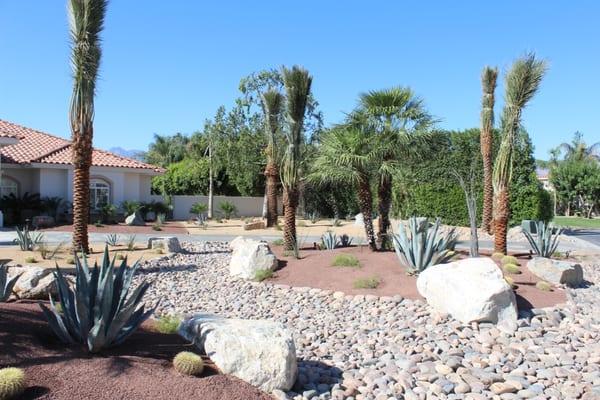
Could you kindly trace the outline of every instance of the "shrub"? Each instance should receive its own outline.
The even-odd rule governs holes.
[[[113,247],[115,247],[119,245],[119,235],[115,234],[107,234],[105,237],[105,243],[110,246]]]
[[[408,228],[401,222],[398,229],[399,233],[392,235],[393,243],[396,254],[402,263],[407,269],[410,274],[417,274],[424,270],[429,266],[446,262],[454,255],[453,251],[456,241],[456,234],[454,228],[444,235],[439,234],[440,221],[438,218],[431,228],[427,219],[423,218],[411,217],[408,222]]]
[[[0,400],[15,399],[23,393],[25,389],[25,374],[23,370],[18,368],[2,368],[0,371]]]
[[[306,222],[301,220],[302,221],[298,221],[296,225],[299,227],[305,227],[307,226]]]
[[[284,242],[284,240],[282,239],[277,239],[272,241],[272,244],[276,246],[283,246]]]
[[[162,227],[161,224],[155,223],[152,225],[152,229],[155,231],[162,231]]]
[[[185,351],[177,354],[173,360],[173,365],[176,371],[182,374],[186,375],[197,376],[201,374],[204,368],[204,364],[202,358],[198,355],[194,353]]]
[[[510,274],[520,274],[521,272],[521,271],[518,265],[510,263],[504,265],[504,271]]]
[[[126,242],[127,248],[130,252],[131,251],[135,250],[136,246],[135,248],[136,235],[130,235],[126,238]]]
[[[332,221],[332,227],[338,227],[342,225],[342,221],[337,218],[334,218]]]
[[[374,289],[378,287],[380,283],[380,279],[376,277],[370,277],[366,278],[360,278],[354,281],[353,287],[356,289]]]
[[[360,263],[358,259],[354,256],[350,254],[342,253],[335,255],[331,265],[335,267],[352,267],[356,268],[360,267]]]
[[[552,224],[545,225],[547,224],[542,221],[536,221],[536,230],[537,234],[535,240],[529,231],[523,230],[523,232],[533,251],[537,255],[543,257],[550,257],[554,254],[559,243],[561,231],[563,230],[559,229],[556,231]]]
[[[507,255],[501,258],[501,263],[502,265],[511,264],[519,265],[518,259],[516,257]]]
[[[117,206],[114,205],[109,203],[102,206],[100,211],[101,211],[102,222],[106,223],[110,223],[114,222],[117,210]]]
[[[33,256],[28,256],[26,257],[25,257],[24,261],[27,263],[37,263],[37,259]]]
[[[126,200],[122,202],[120,206],[124,211],[127,216],[133,214],[141,208],[141,204],[139,202],[135,201]]]
[[[323,249],[332,250],[336,248],[338,243],[337,235],[331,231],[327,231],[326,233],[321,236],[321,248]]]
[[[8,279],[8,266],[3,264],[4,265],[0,265],[0,302],[6,302],[12,293],[13,288],[19,278],[21,274],[17,275],[10,279]]]
[[[73,257],[69,257],[66,259],[66,263],[70,265],[74,265],[75,263],[75,258]]]
[[[165,315],[160,317],[156,320],[156,324],[155,326],[157,331],[164,334],[176,334],[181,323],[181,317],[174,315]]]
[[[18,244],[21,251],[33,251],[38,244],[44,240],[44,234],[37,232],[31,232],[27,225],[22,229],[16,228],[17,238],[14,239],[14,243]]]
[[[87,257],[76,258],[76,284],[72,289],[58,266],[54,274],[58,288],[60,302],[63,312],[59,313],[55,306],[54,298],[50,297],[50,308],[40,304],[52,330],[66,344],[80,343],[86,346],[90,352],[95,353],[112,346],[120,344],[140,326],[154,311],[156,307],[146,311],[142,300],[150,284],[144,280],[130,293],[133,277],[139,266],[137,262],[129,268],[126,258],[119,267],[115,268],[115,259],[110,260],[107,245],[100,266],[96,262],[93,268],[89,268]]]
[[[50,260],[54,258],[55,258],[57,253],[61,252],[65,244],[64,242],[61,242],[57,244],[54,248],[50,248],[50,246],[48,246],[46,242],[40,242],[37,247],[38,251],[39,251],[42,258],[42,259],[46,260]]]
[[[263,280],[271,278],[273,275],[273,271],[269,269],[259,269],[261,270],[257,270],[255,274],[254,279],[259,282],[263,281]]]
[[[195,214],[196,216],[200,216],[208,211],[208,207],[205,203],[197,202],[191,206],[190,211],[191,214]]]
[[[551,284],[545,281],[538,281],[536,284],[536,288],[543,291],[552,291],[552,287]]]
[[[225,219],[228,220],[234,215],[237,213],[237,207],[232,203],[228,201],[224,201],[220,203],[219,207],[224,216]]]

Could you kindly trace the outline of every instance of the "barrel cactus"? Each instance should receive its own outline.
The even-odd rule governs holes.
[[[204,368],[204,364],[202,358],[198,355],[194,353],[185,351],[177,354],[173,360],[173,363],[175,370],[182,374],[196,376],[202,373]]]
[[[50,296],[50,307],[40,304],[42,310],[55,334],[65,343],[70,344],[79,343],[87,346],[89,351],[95,353],[105,348],[120,344],[138,328],[154,311],[156,307],[146,311],[142,301],[143,297],[149,287],[149,283],[143,281],[130,293],[133,277],[139,266],[137,262],[129,268],[126,257],[119,266],[115,268],[115,257],[111,260],[106,245],[101,265],[95,263],[93,268],[89,268],[87,258],[75,256],[76,275],[74,288],[72,288],[58,267],[54,273],[57,282],[61,312],[57,309],[57,304]]]
[[[0,370],[0,400],[16,399],[20,395],[22,394],[25,389],[25,374],[23,370],[18,368],[4,368]]]

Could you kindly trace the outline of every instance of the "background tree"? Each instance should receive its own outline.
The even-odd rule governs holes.
[[[178,162],[182,160],[186,157],[190,139],[180,133],[171,136],[154,134],[154,141],[149,145],[149,149],[144,155],[144,161],[148,163],[162,167],[166,167],[170,164]]]
[[[358,117],[362,114],[367,116],[366,124],[373,129],[378,136],[378,142],[381,148],[379,152],[381,158],[378,168],[378,203],[379,219],[378,240],[383,248],[387,246],[387,233],[390,226],[390,212],[392,201],[392,176],[400,160],[417,147],[411,146],[413,139],[411,135],[421,132],[430,127],[433,122],[431,117],[424,108],[423,102],[420,98],[416,97],[410,88],[395,87],[388,89],[368,92],[360,95]]]
[[[550,180],[556,192],[558,199],[561,203],[561,207],[567,216],[571,215],[572,211],[579,210],[584,217],[591,218],[593,211],[598,208],[600,200],[600,164],[592,159],[579,159],[575,157],[567,157],[564,161],[559,162],[551,168],[550,175]]]
[[[507,233],[510,213],[509,196],[509,188],[512,176],[514,149],[521,125],[522,111],[538,90],[546,70],[546,62],[536,59],[535,54],[530,54],[525,57],[517,60],[512,66],[506,77],[505,88],[505,103],[502,116],[502,139],[494,167],[493,174],[494,198],[494,242],[495,252],[507,253]]]
[[[493,213],[493,193],[492,172],[493,166],[492,153],[493,137],[495,93],[498,72],[497,68],[493,68],[486,66],[483,71],[481,79],[483,91],[481,118],[481,136],[480,140],[483,165],[483,200],[482,223],[482,229],[489,233],[491,232],[491,225]]]
[[[306,105],[311,90],[312,78],[308,71],[298,66],[294,66],[290,69],[282,68],[283,80],[286,92],[286,118],[287,126],[285,130],[287,145],[282,164],[281,178],[284,194],[283,198],[284,206],[284,249],[291,250],[297,248],[297,242],[295,224],[295,216],[298,203],[298,191],[300,180],[299,172],[301,165],[301,147],[304,141],[303,130],[303,124],[306,111]]]
[[[72,136],[72,156],[74,168],[73,175],[73,248],[89,252],[88,235],[90,167],[92,162],[93,140],[94,98],[101,57],[100,34],[103,28],[107,4],[107,0],[69,0],[68,7],[71,47],[71,63],[73,74],[73,89],[70,107],[70,121]]]
[[[573,159],[577,161],[587,160],[600,161],[600,142],[596,142],[590,146],[587,145],[583,139],[583,134],[577,131],[574,135],[574,137],[571,143],[563,143],[558,146],[558,153],[562,153],[565,155],[565,159]]]
[[[378,148],[375,144],[376,138],[357,128],[340,126],[325,133],[319,146],[317,155],[313,162],[309,180],[325,186],[342,186],[347,191],[349,184],[357,194],[359,207],[363,217],[366,240],[372,251],[377,249],[372,217],[372,211],[371,172],[375,167],[379,157]]]
[[[280,118],[282,106],[285,100],[283,96],[278,90],[273,89],[265,92],[262,96],[262,101],[264,113],[265,131],[267,142],[266,154],[267,162],[264,174],[266,179],[267,215],[267,227],[271,227],[277,224],[277,185],[279,174],[278,170],[277,143],[278,132],[280,131]]]

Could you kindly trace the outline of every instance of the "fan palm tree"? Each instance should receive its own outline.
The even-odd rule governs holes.
[[[100,36],[103,26],[107,4],[107,0],[69,0],[68,6],[71,46],[71,62],[73,73],[73,91],[70,106],[70,122],[72,134],[72,156],[74,168],[73,175],[73,248],[88,251],[89,188],[90,174],[90,168],[92,160],[93,123],[94,115],[94,97],[101,56]]]
[[[494,203],[494,233],[495,251],[506,254],[507,248],[507,233],[510,210],[509,203],[509,187],[512,177],[512,171],[514,150],[521,125],[522,111],[538,90],[547,68],[545,61],[537,59],[534,54],[530,54],[514,62],[506,77],[505,86],[505,102],[501,122],[502,140],[493,171]]]
[[[588,147],[583,138],[583,134],[579,132],[575,132],[572,143],[562,143],[557,147],[558,152],[565,154],[565,159],[572,159],[578,161],[583,161],[587,160],[600,161],[600,142],[597,142]]]
[[[283,104],[285,100],[284,96],[278,91],[274,89],[271,89],[262,94],[261,99],[264,116],[265,126],[265,133],[267,137],[267,143],[266,153],[267,161],[264,173],[266,177],[267,218],[267,227],[271,227],[277,224],[277,186],[278,176],[276,136],[280,128],[280,118]]]
[[[372,218],[372,195],[370,183],[370,172],[376,164],[380,155],[376,153],[380,147],[375,145],[375,137],[357,128],[340,126],[333,129],[323,136],[309,176],[310,180],[322,185],[349,185],[354,187],[357,193],[360,212],[363,214],[365,233],[369,247],[373,250],[377,250]]]
[[[494,117],[495,91],[498,72],[497,68],[493,68],[486,66],[483,71],[481,77],[483,92],[481,118],[480,144],[483,163],[483,199],[482,222],[482,229],[489,233],[491,232],[493,213],[493,193],[492,172],[493,166],[492,153]]]
[[[368,92],[360,95],[359,104],[359,109],[368,119],[367,123],[379,137],[380,152],[381,158],[378,168],[378,206],[379,218],[378,241],[383,249],[387,243],[387,233],[390,226],[390,220],[389,216],[392,200],[392,173],[398,164],[398,160],[406,156],[419,146],[411,146],[413,139],[410,135],[424,130],[433,124],[433,120],[429,113],[425,110],[423,102],[420,98],[416,97],[411,89],[406,87],[394,87],[394,88]]]
[[[295,216],[298,203],[300,178],[301,152],[304,137],[303,132],[307,101],[311,90],[312,78],[308,71],[298,66],[294,66],[290,69],[283,67],[282,74],[286,95],[286,127],[285,134],[287,145],[283,159],[281,175],[281,180],[283,188],[284,216],[284,249],[293,250],[297,244],[295,221]]]

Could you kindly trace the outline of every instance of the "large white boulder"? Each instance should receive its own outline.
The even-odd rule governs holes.
[[[181,248],[180,243],[177,237],[173,236],[163,236],[161,237],[152,237],[148,238],[147,248],[152,249],[162,249],[167,252],[174,253],[181,252]]]
[[[54,276],[51,269],[48,269],[36,266],[15,266],[9,268],[8,273],[10,277],[21,274],[12,291],[21,299],[40,300],[47,300],[50,295],[56,296],[58,292]]]
[[[563,284],[574,287],[580,286],[583,282],[583,271],[580,264],[571,262],[557,260],[541,257],[536,257],[526,263],[528,270],[538,277],[553,284]]]
[[[254,279],[257,271],[262,270],[275,270],[278,264],[277,258],[271,251],[267,243],[249,238],[237,237],[229,244],[232,251],[232,255],[229,267],[230,275],[246,279]]]
[[[295,345],[291,332],[281,323],[263,320],[226,319],[212,314],[198,314],[182,322],[179,329],[179,334],[194,344],[210,358],[221,372],[235,376],[265,391],[270,392],[277,389],[286,391],[291,389],[296,379],[298,369],[297,365]]]
[[[513,291],[505,280],[501,271],[494,261],[489,258],[469,258],[460,261],[432,266],[421,272],[417,280],[417,288],[419,292],[433,308],[440,312],[447,313],[463,323],[480,322],[491,322],[496,324],[505,331],[514,331],[516,327],[517,314],[516,299]]]

